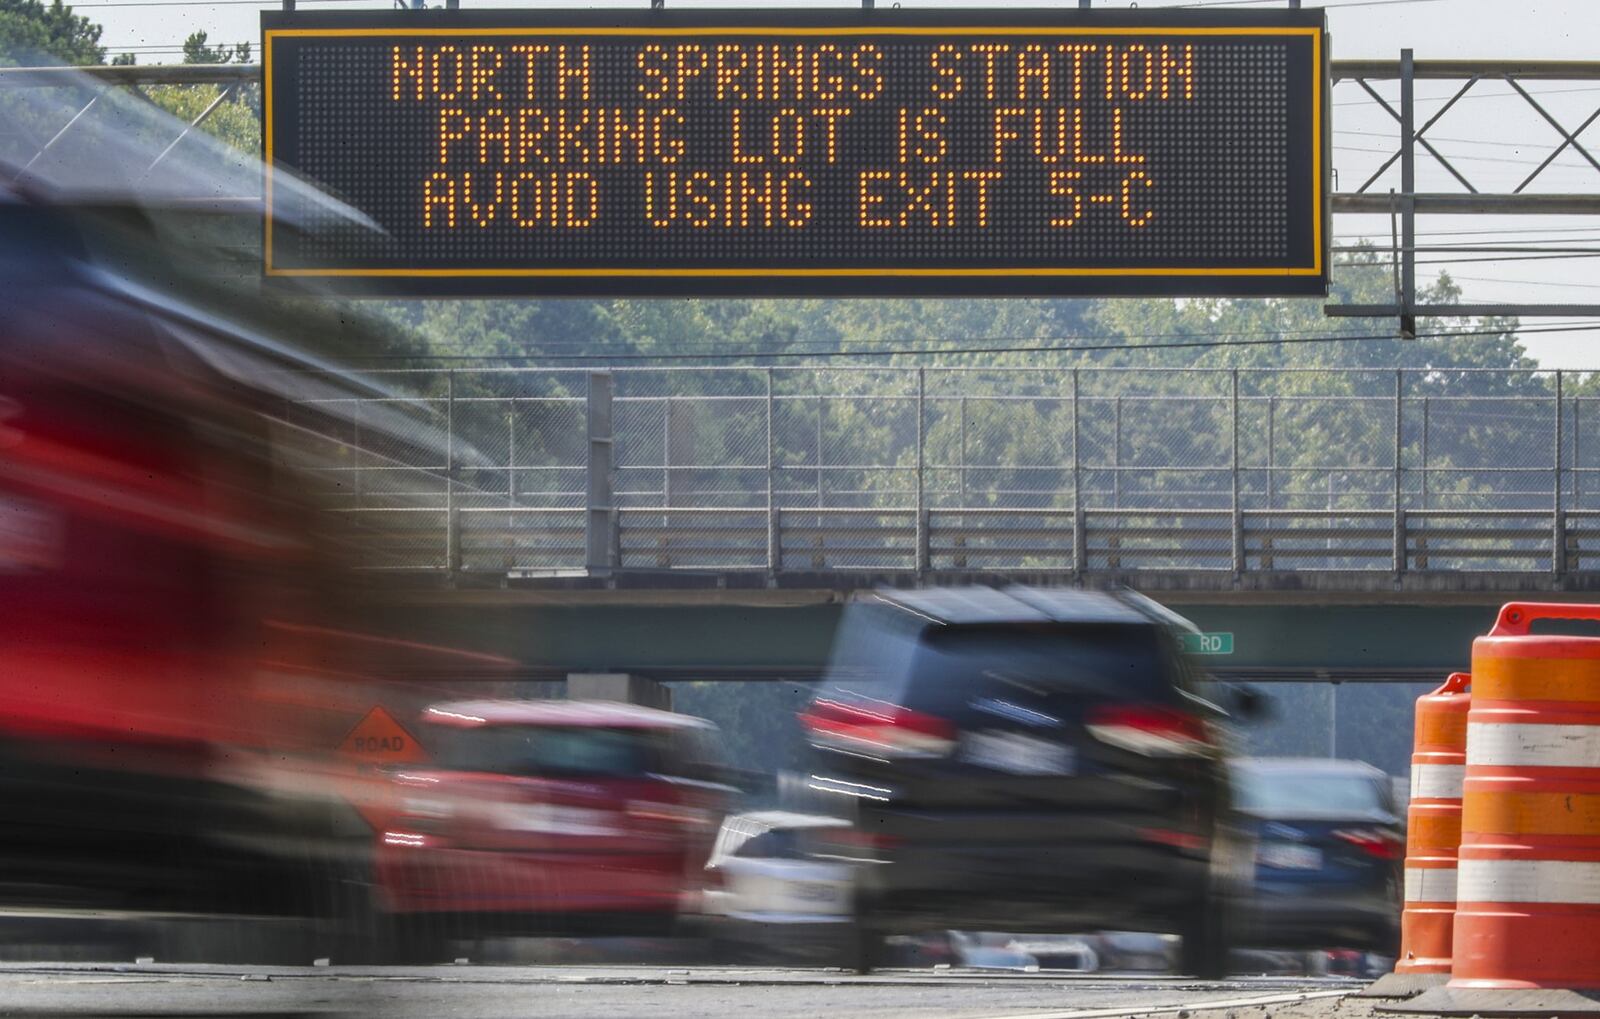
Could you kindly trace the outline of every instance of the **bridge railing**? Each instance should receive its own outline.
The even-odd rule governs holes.
[[[322,469],[338,475],[339,505],[372,539],[363,552],[374,569],[539,575],[714,574],[806,575],[1051,574],[1190,574],[1230,583],[1244,574],[1517,574],[1556,578],[1600,571],[1600,390],[1585,376],[1539,371],[775,368],[489,369],[378,372],[390,386],[413,391],[412,413],[452,437],[444,462],[408,462],[401,453],[365,448],[357,435]],[[611,450],[607,465],[590,463],[596,442]]]

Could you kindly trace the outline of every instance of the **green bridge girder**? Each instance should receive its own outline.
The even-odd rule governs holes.
[[[389,617],[420,638],[453,644],[469,633],[471,645],[517,659],[527,679],[559,679],[572,672],[625,672],[667,680],[812,680],[825,663],[843,604],[842,595],[788,592],[780,602],[767,602],[676,594],[648,602],[626,597],[611,599],[604,593],[481,591],[440,591],[397,607]],[[1491,628],[1501,599],[1439,604],[1321,604],[1298,601],[1172,604],[1204,631],[1233,633],[1233,654],[1205,656],[1204,663],[1218,675],[1265,680],[1336,681],[1428,681],[1469,665],[1472,638]]]

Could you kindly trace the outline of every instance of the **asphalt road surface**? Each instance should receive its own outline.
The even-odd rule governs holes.
[[[34,964],[0,964],[0,1016],[228,1017],[235,1019],[343,1016],[364,1019],[670,1019],[732,1016],[765,1019],[870,1017],[880,1019],[1184,1019],[1201,1010],[1232,1019],[1260,1016],[1322,1013],[1359,985],[1347,980],[1251,978],[1209,984],[1180,978],[1064,976],[1060,974],[946,970],[891,971],[864,977],[827,970],[715,967],[674,968],[633,966],[245,967],[142,964]]]

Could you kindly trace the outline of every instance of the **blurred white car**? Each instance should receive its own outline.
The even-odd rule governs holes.
[[[1043,969],[1068,972],[1091,973],[1100,969],[1100,957],[1091,942],[1094,938],[1065,935],[1016,935],[1007,933],[950,931],[947,935],[958,965],[967,968],[1036,971]]]
[[[773,810],[729,816],[723,823],[707,865],[703,908],[711,925],[712,937],[725,954],[741,956],[760,950],[773,954],[832,955],[846,939],[853,919],[853,876],[850,864],[810,858],[805,850],[809,835],[850,827],[847,821],[834,817]]]

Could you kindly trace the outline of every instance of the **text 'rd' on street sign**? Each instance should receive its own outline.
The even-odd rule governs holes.
[[[1181,633],[1182,646],[1186,653],[1199,655],[1232,655],[1234,647],[1234,635],[1230,632],[1217,632],[1213,633]]]
[[[877,11],[789,12],[275,12],[262,14],[267,180],[265,271],[270,279],[307,277],[357,292],[592,294],[1325,294],[1327,277],[1327,52],[1321,11]],[[274,182],[292,173],[364,215],[368,224]]]

